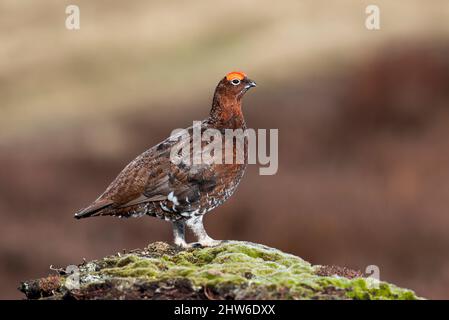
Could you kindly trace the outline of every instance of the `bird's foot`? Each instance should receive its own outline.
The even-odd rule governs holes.
[[[189,243],[188,246],[188,248],[202,248],[203,246],[198,242],[192,242],[194,243]]]
[[[223,242],[220,240],[215,240],[211,238],[206,238],[208,239],[201,240],[198,242],[197,243],[202,247],[212,247],[220,245]]]
[[[174,244],[179,247],[185,249],[196,248],[200,248],[203,246],[198,242],[189,243],[183,242],[175,242]]]
[[[190,244],[190,247],[194,248],[197,247],[211,247],[219,245],[222,242],[218,240],[215,240],[209,237],[204,228],[203,221],[203,216],[197,216],[199,217],[194,217],[189,219],[185,221],[185,224],[191,229],[198,240],[198,242]]]
[[[176,238],[174,242],[175,246],[177,246],[183,248],[188,248],[189,246],[190,245],[183,240],[177,239]]]
[[[208,239],[203,241],[188,243],[175,243],[175,245],[179,246],[185,249],[197,248],[212,247],[220,245],[223,242],[220,240]]]

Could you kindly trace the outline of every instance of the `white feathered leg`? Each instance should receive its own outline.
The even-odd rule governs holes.
[[[219,245],[222,242],[219,240],[215,240],[208,236],[208,235],[204,228],[203,221],[203,216],[196,216],[198,217],[193,217],[187,220],[186,224],[192,231],[197,238],[198,239],[198,243],[194,243],[190,246],[194,246],[198,244],[204,247],[207,247]]]

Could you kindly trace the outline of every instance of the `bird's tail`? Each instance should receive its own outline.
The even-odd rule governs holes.
[[[101,200],[98,200],[94,202],[89,206],[75,213],[74,217],[77,219],[85,218],[94,216],[98,216],[103,215],[104,210],[107,209],[113,205],[115,203],[111,200],[105,199]]]

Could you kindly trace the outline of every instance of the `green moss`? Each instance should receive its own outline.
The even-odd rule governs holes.
[[[98,265],[106,266],[97,273],[103,277],[136,278],[159,281],[182,278],[188,278],[195,287],[211,287],[217,290],[221,288],[233,288],[236,297],[257,297],[260,292],[265,292],[264,297],[304,299],[319,298],[364,299],[417,299],[416,295],[412,291],[400,288],[384,282],[377,282],[369,278],[357,278],[351,279],[335,276],[321,276],[316,274],[315,267],[298,257],[265,246],[239,242],[229,242],[213,248],[192,249],[187,251],[168,251],[160,250],[156,256],[149,254],[130,254],[120,257],[110,257]]]
[[[330,286],[338,288],[345,289],[347,298],[362,300],[377,300],[381,299],[402,300],[409,300],[418,299],[418,297],[410,290],[400,288],[388,283],[375,280],[371,278],[358,278],[350,279],[333,276],[334,277],[321,277],[317,280],[321,283],[323,287]]]

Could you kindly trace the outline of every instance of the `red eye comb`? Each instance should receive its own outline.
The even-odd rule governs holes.
[[[246,74],[242,72],[234,71],[235,72],[231,72],[226,75],[226,79],[229,81],[233,80],[234,79],[243,80],[246,76]]]

